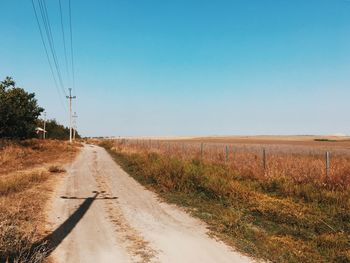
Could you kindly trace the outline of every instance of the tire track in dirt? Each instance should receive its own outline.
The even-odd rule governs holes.
[[[115,231],[118,238],[132,257],[132,261],[139,263],[158,262],[155,259],[157,252],[150,247],[150,243],[144,239],[140,233],[129,225],[122,213],[119,204],[118,199],[110,199],[105,202],[104,205],[106,211],[109,217],[109,219],[115,227]],[[107,193],[111,193],[109,187],[102,174],[98,167],[97,154],[94,150],[93,163],[93,176],[94,176],[100,193],[102,198],[111,198],[111,196]]]
[[[80,154],[71,166],[67,168],[67,175],[53,197],[52,207],[48,217],[52,231],[58,239],[51,255],[54,263],[74,263],[78,262],[91,263],[102,262],[145,263],[149,262],[186,263],[194,262],[209,263],[250,263],[254,261],[238,253],[223,243],[208,236],[208,231],[205,224],[199,220],[192,217],[177,206],[161,202],[157,196],[143,187],[118,166],[103,148],[97,146],[85,145]]]

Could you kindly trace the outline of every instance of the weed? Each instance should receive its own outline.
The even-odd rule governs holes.
[[[36,171],[32,173],[25,173],[13,175],[9,177],[4,178],[0,178],[0,196],[3,196],[23,191],[28,188],[29,188],[35,184],[41,183],[47,180],[48,178],[48,174],[42,171]]]
[[[38,241],[42,240],[44,229],[44,218],[43,211],[51,189],[54,176],[50,176],[50,172],[64,172],[57,163],[61,164],[66,162],[72,158],[78,152],[77,145],[71,146],[61,141],[49,140],[44,140],[8,141],[0,140],[0,251],[0,262],[21,263],[37,263],[44,262],[47,252],[45,248],[45,244],[38,244]],[[45,163],[49,168],[42,167]]]
[[[202,159],[194,154],[192,158],[181,156],[174,150],[160,151],[108,141],[103,145],[123,168],[143,184],[158,192],[162,197],[169,201],[189,208],[193,214],[207,222],[212,232],[245,253],[274,262],[350,262],[349,252],[350,242],[350,190],[348,182],[339,185],[334,181],[326,183],[321,176],[316,177],[316,170],[304,175],[303,169],[299,169],[297,164],[289,163],[294,170],[290,174],[278,169],[271,171],[267,174],[262,174],[254,162],[255,157],[251,155],[242,155],[247,157],[248,165],[238,167],[237,162],[229,164],[219,161]],[[292,156],[284,158],[298,158],[302,161],[302,156]],[[236,160],[243,161],[236,156]],[[312,158],[305,161],[312,162]]]
[[[56,165],[51,166],[49,168],[49,172],[54,173],[61,173],[65,172],[65,169],[62,168]]]
[[[48,162],[52,162],[54,160],[68,160],[74,156],[77,151],[77,145],[70,145],[65,142],[53,140],[44,140],[30,139],[32,140],[18,141],[6,141],[0,140],[0,176],[8,174],[8,173],[27,169],[36,166],[40,166]]]

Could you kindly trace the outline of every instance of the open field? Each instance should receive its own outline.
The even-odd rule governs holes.
[[[183,139],[188,140],[199,140],[209,142],[215,142],[219,141],[229,143],[241,142],[252,143],[257,142],[261,143],[265,142],[270,143],[276,143],[280,142],[289,143],[287,142],[294,143],[298,143],[320,141],[327,141],[346,142],[350,143],[350,136],[322,135],[264,135],[246,136],[242,136],[236,135],[238,136],[203,136],[205,137],[198,136],[189,138],[189,137]],[[181,140],[181,136],[177,138]]]
[[[57,179],[63,175],[64,171],[62,166],[73,159],[78,151],[78,147],[69,145],[65,142],[50,140],[43,141],[39,140],[28,140],[20,142],[6,141],[0,142],[0,249],[0,262],[4,262],[8,257],[10,262],[42,262],[47,254],[43,245],[35,243],[42,238],[45,233],[45,217],[44,210],[50,195]]]
[[[266,135],[246,136],[235,135],[231,136],[151,136],[117,137],[106,138],[111,139],[142,140],[154,140],[165,141],[202,142],[206,143],[210,142],[223,143],[231,143],[254,144],[280,144],[303,145],[319,146],[323,145],[325,146],[329,145],[345,147],[350,147],[350,136],[344,136],[306,135]]]
[[[169,140],[164,141],[144,139],[124,140],[105,141],[103,144],[126,171],[143,184],[157,192],[168,201],[187,207],[193,214],[206,221],[214,234],[245,253],[274,262],[350,262],[350,156],[348,150],[348,142],[316,141],[311,140],[276,143],[269,142],[259,143],[250,139],[249,143],[226,141],[217,141],[213,139]],[[331,152],[330,164],[326,170],[325,151]]]
[[[164,140],[144,139],[119,139],[118,141],[137,151],[144,150],[158,153],[186,160],[197,159],[207,163],[225,164],[241,174],[253,177],[286,177],[299,183],[306,182],[311,182],[331,188],[346,188],[350,183],[350,142],[341,137],[337,137],[289,136],[261,136],[259,137],[231,137],[227,138],[223,137],[192,138]]]

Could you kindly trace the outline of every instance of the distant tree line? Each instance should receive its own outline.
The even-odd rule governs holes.
[[[65,139],[69,138],[69,136],[70,132],[69,127],[66,127],[58,123],[56,123],[58,122],[54,119],[50,120],[47,120],[46,123],[46,132],[47,130],[46,138],[57,139]],[[44,120],[40,119],[37,122],[37,126],[40,127],[44,127]],[[76,132],[76,138],[81,138],[77,131]]]
[[[37,127],[43,128],[43,120],[39,119],[39,117],[44,110],[43,108],[38,105],[37,100],[34,93],[27,93],[24,89],[17,87],[15,82],[11,77],[7,77],[2,81],[0,83],[0,138],[17,139],[24,139],[38,137],[35,131]],[[69,136],[69,128],[65,127],[54,120],[48,120],[46,123],[47,138],[58,139],[67,139]],[[80,138],[79,134],[76,132],[76,138]]]

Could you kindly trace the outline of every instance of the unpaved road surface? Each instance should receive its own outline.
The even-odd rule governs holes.
[[[237,253],[223,243],[209,237],[204,223],[190,216],[178,207],[161,202],[154,193],[148,191],[120,168],[103,148],[97,146],[85,145],[75,162],[67,169],[68,173],[54,195],[49,215],[50,227],[53,231],[49,238],[54,241],[51,244],[51,255],[54,262],[82,262],[86,263],[91,262],[164,262],[168,263],[177,262],[181,263],[194,262],[225,262],[229,263],[236,262],[254,262],[248,258]]]

